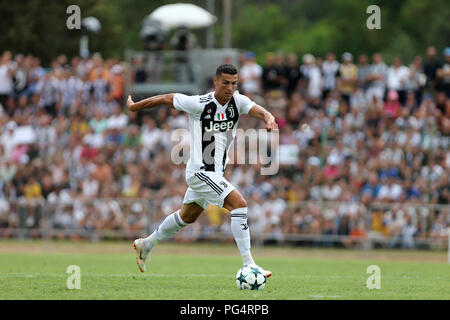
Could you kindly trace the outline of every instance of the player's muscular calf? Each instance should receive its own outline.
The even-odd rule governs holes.
[[[180,212],[180,216],[183,221],[190,224],[191,223],[195,222],[198,217],[202,212],[203,208],[196,203],[190,203],[186,204],[185,202],[182,207]]]
[[[225,199],[224,204],[224,208],[229,209],[227,210],[231,211],[238,208],[243,208],[247,207],[247,203],[246,201],[240,192],[236,190],[233,190]]]

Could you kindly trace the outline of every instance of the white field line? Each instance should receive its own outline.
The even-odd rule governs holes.
[[[163,274],[159,273],[137,274],[111,274],[89,273],[84,273],[81,270],[81,277],[89,277],[108,278],[112,277],[119,278],[142,277],[146,278],[171,277],[184,277],[201,278],[205,277],[224,278],[235,278],[227,274]],[[0,278],[33,278],[46,277],[67,278],[69,275],[65,273],[10,273],[6,274],[0,274]],[[366,279],[366,275],[354,275],[356,276],[348,275],[285,275],[281,278],[289,278],[296,279],[294,278],[309,279],[337,279],[341,278],[350,279]],[[400,279],[411,279],[411,277],[402,275],[404,276],[383,276],[383,278]],[[437,280],[441,277],[432,277]],[[275,279],[276,275],[274,275]]]

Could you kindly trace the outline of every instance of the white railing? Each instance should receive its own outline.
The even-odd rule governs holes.
[[[409,203],[396,204],[384,203],[374,203],[368,206],[358,203],[332,202],[311,202],[292,203],[274,222],[270,220],[261,226],[262,217],[249,216],[249,224],[251,228],[252,240],[256,245],[273,244],[284,245],[375,248],[439,249],[444,250],[448,247],[448,230],[450,217],[446,220],[441,217],[449,214],[450,206]],[[152,205],[152,201],[139,198],[94,198],[78,198],[62,201],[50,202],[43,199],[21,199],[8,202],[9,208],[7,212],[0,212],[0,238],[87,239],[97,240],[104,239],[132,239],[149,234],[158,226],[167,214],[176,210],[179,205],[176,201],[171,204]],[[175,236],[174,241],[214,241],[234,242],[229,225],[229,215],[222,215],[218,222],[214,223],[208,218],[210,212],[206,212],[193,224]],[[406,221],[411,221],[411,226],[420,226],[416,233],[413,227],[408,229]],[[375,230],[374,225],[381,222],[381,230]],[[341,213],[346,208],[352,208],[347,212]],[[381,218],[385,219],[377,222],[373,220]],[[343,222],[350,224],[342,227]],[[442,227],[437,231],[436,226]]]

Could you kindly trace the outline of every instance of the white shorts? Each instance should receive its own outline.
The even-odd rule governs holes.
[[[188,185],[188,188],[185,194],[183,203],[190,203],[195,202],[203,208],[205,208],[210,204],[216,205],[223,208],[224,200],[228,194],[236,188],[224,178],[223,175],[210,171],[190,171],[186,170],[186,181]]]

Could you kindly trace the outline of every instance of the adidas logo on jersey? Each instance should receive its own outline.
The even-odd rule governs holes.
[[[209,94],[205,97],[200,97],[200,100],[199,98],[200,103],[204,103],[208,102],[212,100],[212,94]]]

